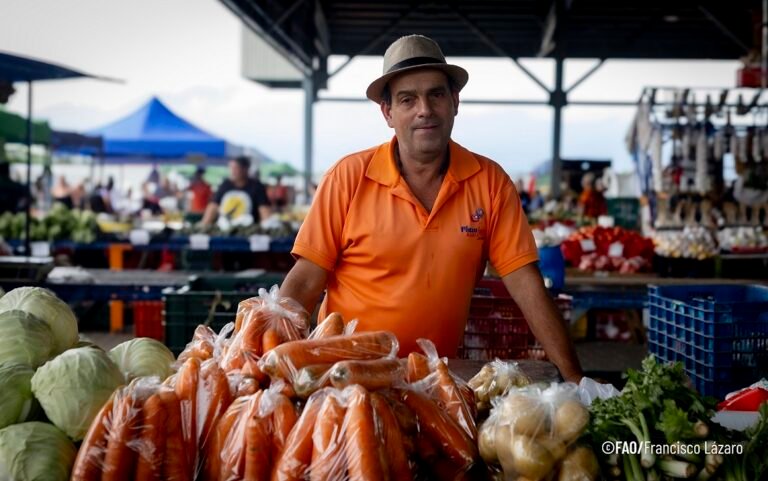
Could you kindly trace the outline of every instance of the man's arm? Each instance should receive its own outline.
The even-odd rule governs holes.
[[[551,298],[545,286],[540,273],[535,264],[529,264],[503,277],[503,281],[510,294],[521,310],[528,322],[533,333],[543,347],[548,357],[559,369],[561,374],[565,380],[578,383],[583,375],[581,367],[561,314]]]
[[[304,258],[299,258],[294,266],[290,271],[283,282],[280,289],[280,296],[294,299],[302,305],[311,314],[314,310],[318,300],[326,285],[328,273],[325,269]]]
[[[261,205],[258,207],[259,217],[262,221],[267,219],[272,215],[272,211],[270,207],[267,205]]]
[[[211,225],[216,219],[218,215],[218,203],[214,202],[210,202],[207,206],[201,221],[202,225]]]

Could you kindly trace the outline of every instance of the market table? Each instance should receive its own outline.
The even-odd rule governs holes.
[[[558,369],[551,363],[547,361],[522,359],[509,362],[517,362],[520,369],[526,375],[534,382],[556,382],[561,381]],[[450,359],[448,363],[450,370],[466,381],[472,378],[489,361],[482,361],[458,359]]]

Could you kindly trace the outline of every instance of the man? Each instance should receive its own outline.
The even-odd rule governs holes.
[[[262,183],[255,179],[249,177],[250,159],[245,156],[240,156],[229,161],[230,178],[223,181],[219,187],[213,199],[208,205],[201,222],[205,225],[212,225],[219,216],[224,216],[231,224],[244,223],[242,224],[257,223],[271,215],[266,191]]]
[[[13,213],[23,212],[26,208],[27,202],[27,190],[25,186],[15,181],[11,178],[10,167],[10,163],[0,160],[0,213],[8,212]]]
[[[401,355],[417,349],[416,340],[423,337],[434,341],[441,355],[454,356],[462,338],[474,286],[489,259],[528,320],[533,331],[566,380],[579,381],[583,375],[566,330],[535,265],[538,253],[512,181],[499,165],[456,144],[450,138],[459,103],[459,92],[469,80],[466,70],[446,63],[438,44],[426,37],[414,35],[401,38],[391,45],[384,55],[384,75],[368,86],[367,97],[378,104],[386,122],[396,133],[390,142],[343,158],[325,174],[292,252],[298,260],[281,287],[281,296],[295,298],[311,313],[324,288],[328,290],[319,317],[338,310],[346,319],[359,318],[358,330],[392,330],[399,338]]]
[[[194,176],[191,181],[188,189],[191,195],[188,212],[196,214],[203,214],[205,211],[209,203],[212,196],[212,190],[210,185],[204,180],[205,168],[199,165],[196,170]]]

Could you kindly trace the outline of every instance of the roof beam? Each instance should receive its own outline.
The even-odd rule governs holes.
[[[311,56],[307,54],[299,44],[285,32],[281,26],[275,24],[271,17],[266,13],[257,0],[246,0],[246,2],[250,8],[270,25],[269,33],[265,31],[265,35],[270,36],[273,34],[279,36],[289,47],[293,54],[297,56],[304,64],[311,68],[312,64]]]
[[[601,58],[596,65],[595,65],[583,75],[566,90],[564,94],[568,95],[582,83],[586,80],[600,68],[604,64],[605,60],[604,58]]]
[[[730,28],[708,9],[702,5],[698,5],[698,10],[712,23],[728,38],[741,48],[746,53],[750,51],[750,47],[743,42],[734,32],[731,28]]]

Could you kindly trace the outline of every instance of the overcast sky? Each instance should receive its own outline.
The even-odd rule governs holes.
[[[240,77],[240,22],[218,0],[0,0],[0,51],[32,56],[97,74],[126,80],[123,85],[90,80],[71,80],[36,83],[34,94],[34,117],[47,119],[55,128],[80,131],[98,127],[136,109],[153,95],[157,95],[175,112],[203,128],[237,143],[256,147],[277,161],[286,161],[300,168],[303,163],[303,94],[299,91],[271,90]],[[468,148],[498,160],[513,176],[531,169],[551,156],[551,109],[544,107],[478,106],[463,105],[456,121],[453,138]],[[738,62],[649,62],[609,61],[591,78],[574,91],[571,100],[636,100],[645,85],[726,87],[733,86]],[[322,172],[343,155],[386,141],[392,134],[374,103],[320,103],[315,106],[315,172]],[[564,113],[563,156],[567,158],[613,159],[618,170],[629,170],[632,166],[622,140],[633,114],[633,108],[568,107]],[[544,91],[519,72],[509,60],[450,59],[468,69],[471,79],[462,94],[465,99],[493,98],[546,99]],[[381,58],[363,56],[330,81],[329,90],[320,95],[360,96],[381,70]],[[553,73],[552,61],[531,59],[522,62],[551,86]],[[595,63],[587,60],[566,63],[566,87]],[[26,89],[22,86],[7,108],[20,113],[26,112]],[[345,58],[332,58],[331,66],[340,64]]]

